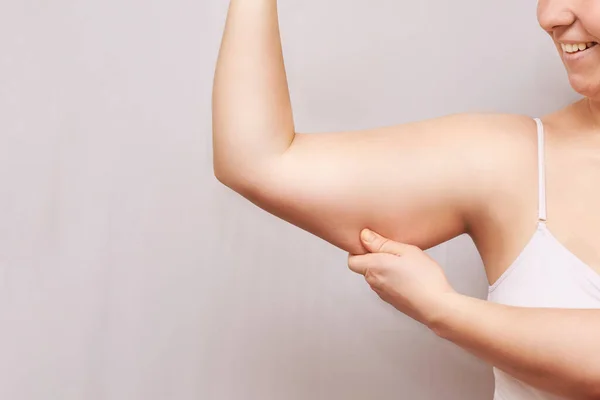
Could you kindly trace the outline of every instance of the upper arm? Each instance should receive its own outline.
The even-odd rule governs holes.
[[[469,211],[477,206],[482,199],[479,191],[482,176],[487,168],[481,162],[486,158],[485,149],[493,148],[494,130],[510,129],[510,117],[475,115],[454,115],[440,118],[365,131],[312,134],[297,134],[289,149],[283,154],[265,161],[260,168],[247,172],[245,183],[236,190],[263,209],[353,254],[364,253],[358,234],[364,228],[370,228],[394,240],[415,245],[423,249],[435,246],[467,231]]]

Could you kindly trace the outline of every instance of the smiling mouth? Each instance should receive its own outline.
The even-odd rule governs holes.
[[[561,43],[562,51],[568,54],[572,54],[581,52],[585,51],[590,48],[595,46],[599,43],[593,42],[589,42],[587,43],[571,44],[567,44]]]

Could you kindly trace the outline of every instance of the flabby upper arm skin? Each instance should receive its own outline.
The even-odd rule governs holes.
[[[494,141],[506,132],[523,124],[522,117],[501,115],[458,114],[413,123],[362,131],[309,134],[298,133],[289,149],[282,155],[269,160],[236,190],[259,207],[353,254],[364,253],[358,234],[364,228],[370,228],[390,238],[427,249],[468,231],[470,213],[485,203],[484,182],[487,174],[494,175],[498,163],[488,161],[493,157]]]

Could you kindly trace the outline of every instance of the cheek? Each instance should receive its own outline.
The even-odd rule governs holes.
[[[578,16],[584,28],[590,35],[594,37],[600,42],[600,2],[596,0],[587,0],[583,2],[581,10]]]

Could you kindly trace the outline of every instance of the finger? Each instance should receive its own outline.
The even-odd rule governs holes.
[[[356,256],[349,256],[348,261],[348,266],[350,270],[358,274],[365,275],[368,269],[371,264],[366,256],[367,255],[358,255]]]
[[[368,229],[364,229],[361,233],[361,241],[367,250],[372,253],[385,253],[402,256],[414,246],[393,241],[382,236]]]
[[[365,276],[369,270],[376,270],[380,273],[394,266],[392,265],[397,259],[394,255],[384,254],[369,253],[364,255],[350,256],[348,259],[348,267],[354,272]]]

